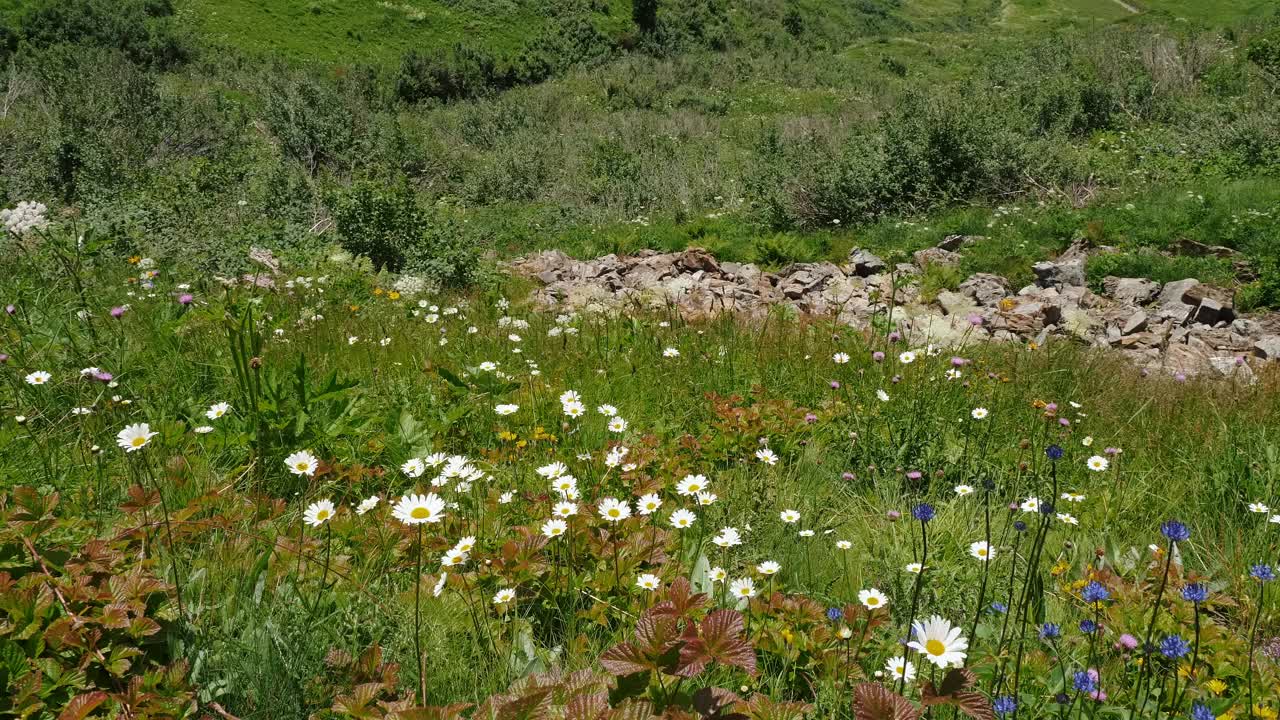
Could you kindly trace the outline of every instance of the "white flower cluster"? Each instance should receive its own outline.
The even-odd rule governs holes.
[[[42,203],[27,201],[21,201],[12,209],[0,210],[0,221],[8,232],[18,235],[23,235],[30,231],[45,228],[48,224],[47,215],[47,207]]]
[[[403,275],[397,279],[393,285],[393,289],[406,297],[412,297],[426,293],[435,289],[429,280],[420,276],[408,275]]]

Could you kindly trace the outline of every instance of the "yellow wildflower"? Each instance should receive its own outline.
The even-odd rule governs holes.
[[[388,298],[391,300],[396,300],[400,299],[401,295],[398,291],[394,291],[388,292]]]
[[[1226,683],[1219,679],[1215,678],[1205,682],[1205,688],[1215,695],[1219,696],[1224,692],[1227,687]]]

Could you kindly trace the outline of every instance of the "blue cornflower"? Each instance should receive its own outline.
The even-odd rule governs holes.
[[[1190,531],[1188,527],[1180,521],[1174,520],[1169,520],[1161,525],[1161,533],[1168,539],[1173,542],[1183,542],[1189,539],[1190,535]]]
[[[989,478],[985,478],[982,482],[982,486],[985,490],[992,491],[996,490],[996,486],[995,481]]]
[[[1045,451],[1047,457],[1051,460],[1055,461],[1061,459],[1064,454],[1063,448],[1058,445],[1054,444],[1048,446]]]
[[[1040,629],[1039,634],[1040,638],[1046,640],[1050,640],[1059,638],[1061,634],[1061,629],[1059,625],[1054,623],[1044,623]]]
[[[1090,581],[1083,589],[1082,596],[1085,602],[1092,604],[1107,601],[1110,597],[1109,591],[1099,583],[1095,581]]]
[[[993,602],[990,606],[991,611],[996,614],[1003,614],[1007,613],[1008,609],[1004,603],[998,602]]]
[[[1023,532],[1027,530],[1027,524],[1023,521],[1019,520],[1014,522],[1014,529],[1019,532]]]
[[[1273,569],[1269,566],[1265,564],[1259,564],[1251,567],[1250,575],[1261,581],[1265,582],[1273,580],[1275,576]]]
[[[831,622],[838,622],[843,619],[843,613],[841,609],[837,607],[831,607],[826,611],[826,615]]]
[[[1216,717],[1209,707],[1203,703],[1194,701],[1190,715],[1192,720],[1216,720]]]
[[[1055,507],[1052,502],[1042,501],[1039,505],[1038,509],[1041,514],[1050,515],[1055,512]]]
[[[1189,643],[1178,635],[1171,635],[1165,637],[1160,646],[1160,652],[1170,659],[1178,659],[1190,653],[1191,649]]]
[[[1080,631],[1086,634],[1091,634],[1097,631],[1097,624],[1092,620],[1086,619],[1081,621],[1079,625]]]
[[[1010,696],[1005,695],[995,698],[992,704],[992,708],[997,715],[1002,717],[1012,713],[1016,710],[1017,704],[1015,700]]]
[[[1183,588],[1182,597],[1186,600],[1197,604],[1206,601],[1208,596],[1208,590],[1206,586],[1200,583],[1190,584]]]
[[[1082,692],[1093,692],[1096,688],[1096,682],[1091,673],[1084,671],[1077,671],[1073,677],[1073,685],[1075,690]]]
[[[935,515],[935,509],[930,505],[926,503],[922,503],[915,506],[912,510],[912,514],[915,519],[924,522],[930,521]]]

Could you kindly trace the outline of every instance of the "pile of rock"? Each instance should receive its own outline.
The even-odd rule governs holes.
[[[1144,368],[1189,376],[1210,372],[1246,380],[1252,379],[1249,358],[1270,359],[1280,356],[1280,313],[1237,318],[1231,293],[1189,278],[1164,285],[1144,278],[1106,277],[1101,296],[1085,286],[1085,262],[1090,252],[1108,251],[1079,241],[1056,259],[1034,264],[1035,283],[1014,291],[1003,277],[981,273],[970,276],[953,291],[943,291],[929,303],[920,296],[920,269],[932,263],[957,264],[960,250],[977,239],[964,236],[947,236],[938,246],[917,252],[913,262],[891,266],[868,251],[856,248],[842,267],[832,263],[795,263],[777,272],[764,272],[755,265],[719,261],[706,251],[695,248],[676,253],[640,252],[626,258],[611,254],[589,261],[578,261],[558,251],[541,252],[513,261],[511,270],[537,279],[544,285],[534,293],[538,304],[592,311],[672,307],[693,318],[727,311],[758,319],[775,306],[787,306],[800,313],[826,316],[855,328],[866,329],[877,314],[890,320],[912,343],[950,345],[977,340],[1014,341],[1042,345],[1059,336],[1118,350]]]

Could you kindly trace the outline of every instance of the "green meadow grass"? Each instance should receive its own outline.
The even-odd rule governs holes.
[[[1275,498],[1280,468],[1279,377],[1267,368],[1255,386],[1143,376],[1118,357],[1061,342],[1041,348],[972,345],[900,362],[901,343],[778,312],[756,325],[721,319],[691,323],[660,310],[557,320],[522,303],[530,285],[514,278],[481,294],[391,297],[391,281],[344,259],[287,267],[285,276],[313,278],[274,293],[224,289],[214,279],[163,263],[150,288],[122,258],[90,249],[78,273],[82,295],[47,254],[26,255],[0,286],[17,311],[6,317],[0,432],[0,489],[30,486],[62,498],[57,544],[67,547],[101,535],[145,544],[138,511],[122,505],[130,485],[158,483],[177,526],[174,541],[152,532],[153,572],[167,577],[169,557],[179,560],[194,634],[166,655],[193,661],[190,678],[204,697],[245,718],[297,716],[327,709],[345,676],[325,667],[331,649],[358,654],[376,643],[400,669],[403,688],[415,687],[412,534],[385,515],[389,501],[424,485],[397,470],[407,458],[436,451],[470,456],[489,476],[468,493],[440,490],[460,503],[443,525],[429,526],[432,558],[464,533],[478,535],[474,581],[483,600],[521,571],[481,569],[524,524],[536,528],[547,512],[546,484],[532,470],[555,459],[569,463],[585,491],[583,525],[596,525],[589,499],[664,486],[665,510],[683,505],[669,488],[686,473],[705,473],[719,499],[701,512],[699,534],[732,524],[747,534],[744,546],[706,555],[737,578],[765,559],[784,566],[778,587],[826,606],[853,602],[856,589],[875,586],[889,594],[894,621],[903,623],[914,580],[902,567],[918,557],[917,525],[888,517],[924,500],[937,506],[921,609],[967,624],[975,608],[979,565],[968,556],[969,543],[983,536],[982,495],[956,496],[954,485],[994,482],[999,574],[1015,539],[1004,503],[1058,489],[1084,494],[1083,503],[1057,502],[1081,524],[1055,525],[1046,545],[1043,618],[1072,627],[1080,613],[1072,589],[1096,572],[1112,573],[1128,594],[1109,610],[1110,633],[1139,630],[1146,614],[1140,591],[1159,522],[1175,516],[1191,526],[1194,538],[1178,548],[1187,571],[1211,579],[1214,594],[1248,604],[1247,567],[1274,555],[1274,532],[1245,504]],[[646,597],[615,586],[607,555],[571,566],[588,596],[569,609],[537,580],[515,585],[522,601],[475,629],[470,589],[454,588],[429,603],[422,634],[429,703],[478,702],[532,668],[594,669],[598,654],[628,635]],[[775,655],[762,634],[759,677],[717,675],[706,682],[742,682],[775,698],[814,702],[818,717],[849,717],[848,693],[824,678],[811,688],[792,684],[786,653]],[[1247,611],[1223,602],[1214,623],[1212,673],[1243,697],[1238,655]],[[233,369],[252,360],[232,347],[250,306],[263,340],[251,373],[263,382],[262,429]],[[1002,634],[998,613],[979,623],[973,665],[986,685],[1002,662],[990,655]],[[1052,691],[1052,657],[1033,649],[1027,662],[1034,704]],[[282,457],[303,447],[316,453],[326,469],[311,479],[286,472]],[[302,509],[323,497],[341,506],[327,530],[301,528]],[[159,433],[137,454],[116,448],[115,433],[138,421]],[[606,446],[625,443],[637,468],[616,474],[599,465]],[[889,631],[875,633],[865,661],[872,670],[897,649]],[[579,422],[564,417],[557,397],[568,389],[580,392],[588,412]],[[797,509],[815,537],[799,541],[777,518],[781,509]],[[611,434],[595,406],[612,403],[631,426]],[[1084,459],[1118,447],[1106,472],[1087,470]],[[371,516],[355,516],[351,508],[373,493],[385,501]],[[985,599],[1005,603],[1015,590],[1000,575]],[[110,388],[79,375],[90,364],[115,374]],[[53,373],[49,385],[30,386],[21,377],[37,368]],[[203,415],[214,402],[231,402],[233,412],[214,421]],[[772,467],[752,457],[764,443],[782,458]],[[1065,456],[1052,472],[1044,447],[1063,445]],[[967,359],[958,379],[945,379],[952,355]],[[1126,671],[1120,659],[1107,656],[1107,678]],[[1119,698],[1129,697],[1124,680],[1107,686]],[[494,413],[504,402],[520,406],[510,417]],[[836,539],[852,541],[857,552],[834,549]],[[1186,630],[1169,617],[1161,632]],[[665,582],[680,572],[659,564]],[[118,321],[105,310],[129,305]],[[508,378],[480,368],[487,360]]]

